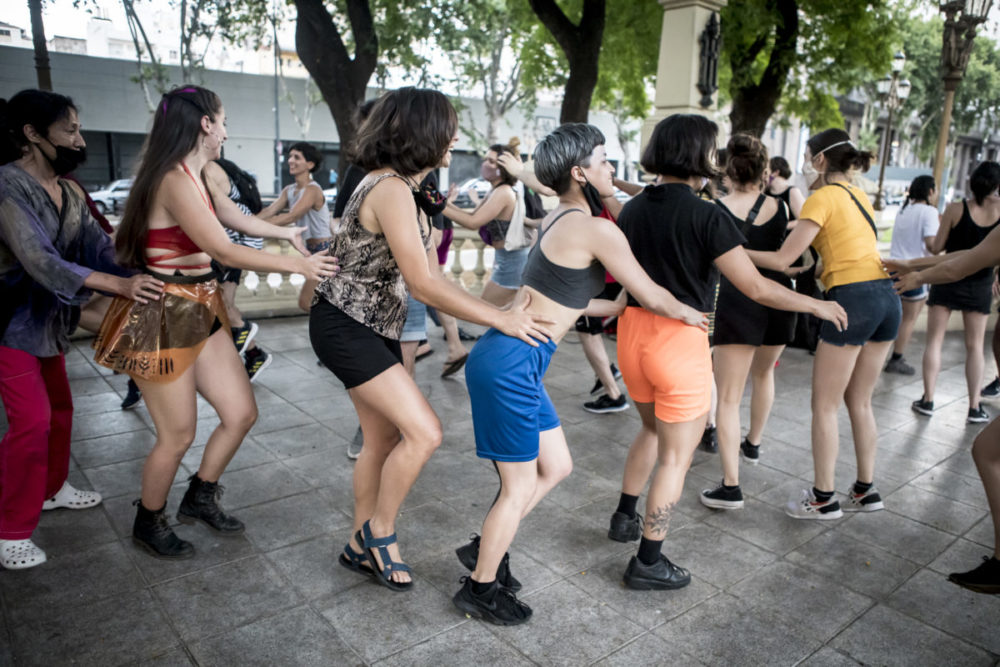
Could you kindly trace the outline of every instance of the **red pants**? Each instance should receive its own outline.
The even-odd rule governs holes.
[[[29,539],[38,523],[43,502],[57,493],[67,478],[70,452],[73,404],[63,355],[40,358],[19,350],[0,346],[0,394],[8,419],[8,430],[0,442],[0,539]]]

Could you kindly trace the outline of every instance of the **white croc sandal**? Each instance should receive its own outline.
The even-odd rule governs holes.
[[[47,555],[29,539],[21,540],[0,540],[0,564],[3,568],[12,570],[29,568],[46,563]]]
[[[77,509],[82,509],[92,507],[101,503],[102,497],[98,492],[81,490],[72,487],[67,480],[63,485],[56,495],[48,499],[43,502],[42,510],[51,510],[60,508]]]

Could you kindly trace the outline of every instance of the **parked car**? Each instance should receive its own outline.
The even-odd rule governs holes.
[[[90,197],[94,201],[97,208],[102,215],[109,213],[117,213],[123,210],[125,201],[127,199],[132,183],[132,179],[119,179],[105,187],[90,193]]]
[[[469,194],[470,190],[475,189],[480,201],[485,198],[491,188],[490,182],[480,178],[473,178],[465,181],[459,185],[458,194],[454,202],[457,207],[465,209],[476,208]]]

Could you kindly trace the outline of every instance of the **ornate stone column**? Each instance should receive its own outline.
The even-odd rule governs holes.
[[[642,145],[646,144],[657,122],[667,116],[677,113],[691,113],[706,114],[716,109],[717,95],[711,87],[699,89],[699,82],[713,79],[712,62],[703,63],[702,55],[703,47],[711,48],[714,30],[716,44],[720,43],[718,37],[718,11],[727,4],[727,0],[658,0],[664,9],[654,103],[655,109],[652,117],[646,120],[642,129]],[[707,63],[708,71],[703,68]]]

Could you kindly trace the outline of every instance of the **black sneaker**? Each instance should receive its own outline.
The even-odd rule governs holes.
[[[643,564],[635,555],[631,558],[623,577],[626,587],[637,590],[669,590],[683,588],[689,584],[691,578],[688,571],[675,565],[668,560],[662,553],[659,560],[651,565]]]
[[[272,361],[273,357],[259,347],[256,347],[247,351],[245,355],[245,365],[251,384],[258,380],[260,375]]]
[[[642,532],[642,518],[637,514],[631,517],[624,513],[616,511],[611,517],[608,535],[609,539],[620,542],[630,542],[639,539]]]
[[[471,572],[475,569],[478,558],[481,537],[477,534],[472,534],[470,542],[456,549],[456,554],[461,563]],[[509,553],[505,553],[497,569],[496,579],[500,586],[514,592],[521,591],[522,584],[511,574],[509,564]]]
[[[973,591],[986,594],[1000,594],[1000,561],[995,557],[990,558],[983,556],[983,563],[971,571],[960,573],[952,573],[948,575],[948,580],[958,585]]]
[[[607,394],[603,394],[594,401],[586,402],[583,407],[589,412],[599,414],[620,412],[628,409],[629,405],[624,394],[621,394],[618,399],[611,399]]]
[[[141,391],[133,380],[129,379],[127,387],[127,393],[120,406],[122,410],[129,410],[133,408],[141,401],[142,397]]]
[[[474,334],[470,333],[459,327],[458,329],[459,339],[462,341],[474,341],[478,340],[481,336]]]
[[[740,447],[741,457],[743,461],[751,465],[756,465],[759,463],[760,453],[759,455],[760,445],[753,445],[749,443],[748,439],[745,439],[741,442]]]
[[[716,453],[718,449],[717,431],[715,426],[707,426],[704,431],[698,448],[705,452]]]
[[[970,408],[968,412],[967,423],[973,424],[978,423],[985,423],[991,420],[989,415],[982,406],[976,408]]]
[[[597,379],[589,394],[595,396],[603,392],[604,390],[604,386],[600,379]],[[615,380],[619,380],[623,377],[620,371],[613,363],[609,366]]]
[[[911,403],[911,408],[913,411],[926,416],[932,416],[934,409],[934,405],[933,401],[927,401],[922,398]]]
[[[703,490],[699,497],[702,504],[708,507],[716,509],[738,509],[744,507],[744,501],[740,486],[730,487],[725,486],[722,481],[716,488]]]
[[[998,377],[981,389],[981,396],[985,398],[995,398],[1000,397],[1000,377]]]
[[[884,369],[885,372],[911,376],[916,373],[916,369],[905,361],[903,357],[902,357],[888,361]]]
[[[250,343],[256,335],[259,328],[257,324],[252,322],[244,321],[243,327],[235,328],[231,328],[233,340],[239,354],[243,355],[246,351]]]
[[[453,602],[458,609],[473,617],[481,618],[494,624],[506,626],[517,625],[527,622],[532,616],[532,608],[517,599],[513,592],[494,583],[490,590],[482,595],[476,595],[472,590],[472,578],[467,576],[461,578],[462,587],[453,598]]]

